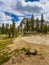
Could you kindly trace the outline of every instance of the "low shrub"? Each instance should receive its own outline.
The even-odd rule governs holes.
[[[23,48],[20,50],[26,52],[28,50],[25,48]]]
[[[38,51],[35,49],[32,50],[28,48],[22,48],[21,51],[24,51],[26,55],[37,55]]]
[[[2,55],[1,57],[0,55],[0,65],[1,65],[6,62],[11,58],[6,55]]]
[[[37,55],[38,51],[37,53],[37,50],[29,50],[25,53],[28,55]]]

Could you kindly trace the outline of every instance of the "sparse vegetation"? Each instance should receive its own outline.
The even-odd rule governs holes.
[[[22,48],[21,51],[24,51],[26,55],[37,55],[37,53],[38,53],[36,49],[32,49],[26,48]]]
[[[37,55],[38,53],[39,52],[35,49],[24,48],[26,47],[19,49],[15,49],[15,50],[9,53],[10,54],[14,53],[13,54],[15,55],[17,53],[22,53],[22,52],[27,55]]]
[[[37,53],[37,50],[33,49],[35,50],[28,50],[26,53],[26,55],[35,55],[33,56],[37,55],[38,51]]]
[[[0,35],[0,65],[1,65],[9,60],[10,58],[8,55],[9,50],[8,45],[11,44],[12,44],[12,42],[10,38],[7,37],[9,36],[4,35]]]
[[[11,58],[6,54],[2,54],[4,55],[0,55],[0,65],[1,65],[9,60]]]

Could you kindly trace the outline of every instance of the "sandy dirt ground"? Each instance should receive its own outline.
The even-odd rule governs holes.
[[[49,35],[44,36],[43,34],[43,36],[37,35],[33,36],[35,35],[31,36],[27,36],[21,37],[16,38],[13,42],[14,43],[8,46],[11,50],[9,51],[12,51],[18,48],[18,49],[24,47],[28,48],[35,49],[38,51],[39,55],[35,56],[28,57],[24,55],[22,55],[23,57],[23,59],[20,59],[20,56],[21,54],[17,56],[14,56],[15,62],[14,64],[12,62],[12,58],[6,63],[2,65],[48,65],[49,65]],[[18,62],[19,59],[21,62]],[[17,59],[18,59],[18,60],[17,61]]]
[[[36,35],[32,36],[22,37],[21,39],[27,42],[36,44],[40,44],[49,45],[49,35],[44,36],[46,35],[41,36],[43,35],[40,36],[38,35]]]

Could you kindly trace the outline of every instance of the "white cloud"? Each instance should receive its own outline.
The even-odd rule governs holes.
[[[7,22],[10,23],[12,22],[7,20],[11,19],[13,18],[8,15],[5,15],[4,11],[10,12],[16,15],[21,16],[25,16],[28,17],[25,15],[31,15],[33,13],[36,19],[38,17],[40,20],[40,16],[42,12],[44,15],[45,20],[49,20],[49,0],[40,0],[37,2],[38,1],[34,2],[25,2],[25,0],[0,0],[0,4],[1,4],[0,9],[0,20],[5,23]],[[19,21],[15,24],[19,25],[21,20],[23,19],[23,17],[19,17]],[[1,3],[1,2],[2,2],[3,3]],[[1,11],[2,11],[2,12],[1,13]]]
[[[0,21],[7,21],[11,19],[13,18],[9,16],[6,16],[4,12],[0,12]]]

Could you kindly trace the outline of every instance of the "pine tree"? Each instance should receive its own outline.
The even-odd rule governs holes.
[[[27,18],[26,27],[25,25],[26,31],[27,33],[29,30],[29,23]]]
[[[47,24],[45,24],[44,27],[44,34],[47,34],[48,30]]]
[[[36,31],[39,32],[39,19],[37,17],[36,22]]]
[[[48,33],[49,31],[49,24],[48,26]]]
[[[1,34],[5,34],[5,29],[4,24],[3,22],[1,29]]]
[[[1,33],[1,25],[0,27],[0,35]]]
[[[43,13],[41,16],[41,32],[43,32],[43,28],[44,24]]]
[[[34,16],[32,14],[31,21],[31,30],[33,33],[34,29]]]
[[[8,34],[9,28],[9,24],[7,22],[5,28],[6,34]]]
[[[10,23],[10,27],[8,31],[9,39],[11,37],[12,33],[12,25]]]
[[[15,31],[15,27],[16,29],[14,19],[12,22],[11,33],[12,31],[12,37],[14,37],[16,32]]]
[[[28,18],[25,25],[25,26],[23,30],[24,35],[25,34],[29,32],[30,30]]]

